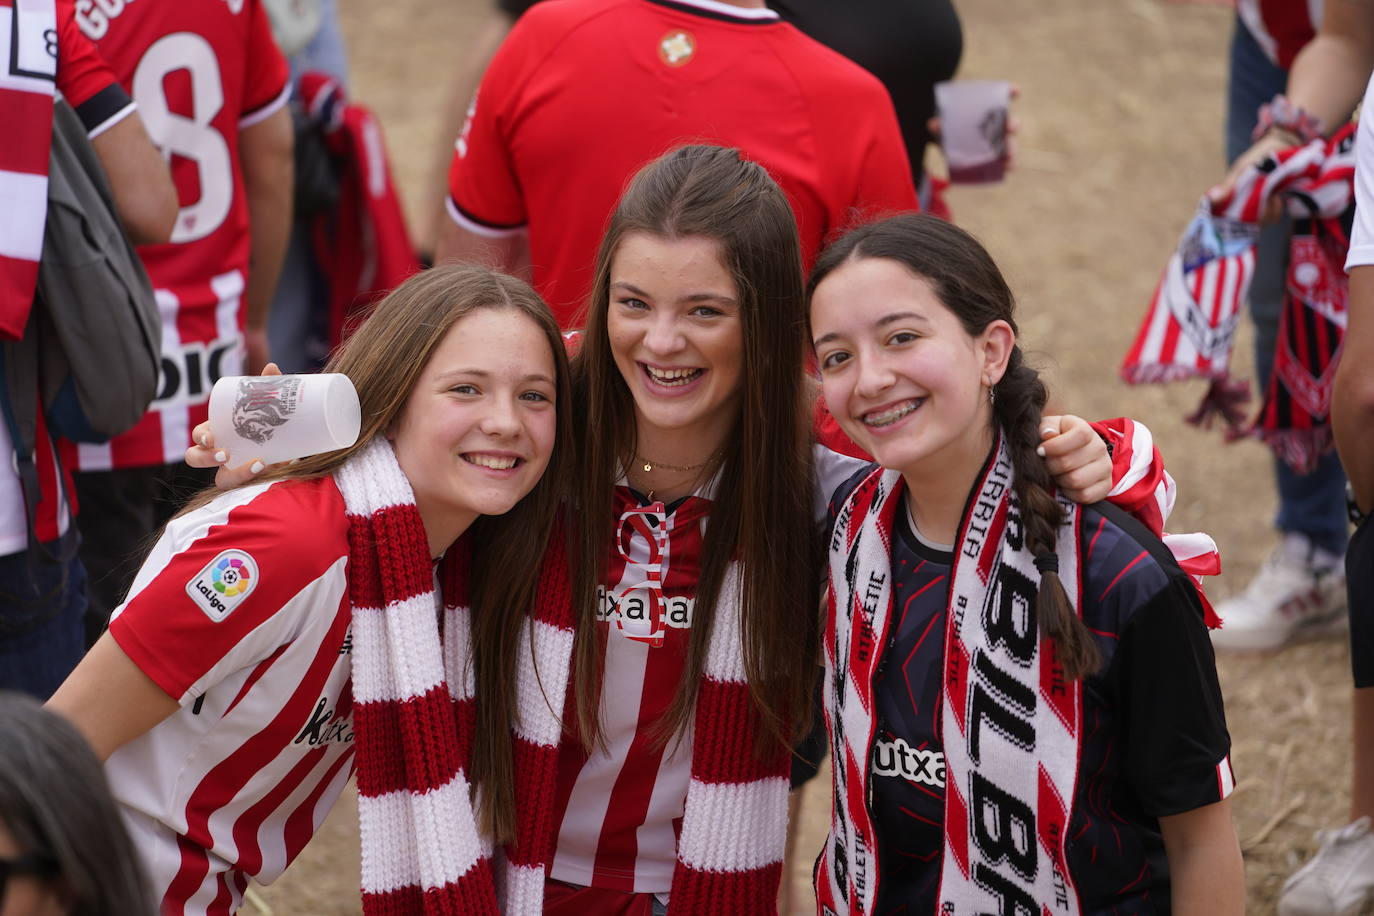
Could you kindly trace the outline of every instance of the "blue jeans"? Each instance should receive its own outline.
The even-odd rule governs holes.
[[[63,539],[45,545],[49,553],[61,560],[55,563],[33,551],[0,556],[0,688],[20,690],[46,701],[81,659],[85,649],[86,575],[75,550],[79,540],[74,523]]]
[[[1299,475],[1281,461],[1274,459],[1279,505],[1275,525],[1280,531],[1305,533],[1317,546],[1337,555],[1343,555],[1349,532],[1344,497],[1345,477],[1335,452],[1322,456],[1311,474]],[[1249,148],[1259,107],[1286,89],[1287,73],[1269,60],[1242,23],[1237,19],[1230,51],[1230,75],[1226,122],[1226,154],[1228,164]],[[1272,371],[1286,279],[1291,221],[1284,219],[1280,223],[1263,227],[1258,243],[1256,268],[1249,294],[1249,309],[1255,328],[1255,372],[1261,398]]]

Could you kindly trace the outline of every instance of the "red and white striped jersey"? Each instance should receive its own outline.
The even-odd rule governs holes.
[[[670,511],[660,502],[642,506],[627,486],[616,487],[615,505],[619,526],[598,605],[599,626],[606,628],[601,716],[605,749],[588,756],[579,740],[565,740],[560,749],[556,816],[561,821],[550,876],[574,884],[641,893],[667,893],[671,887],[677,844],[689,781],[692,741],[690,725],[682,739],[656,743],[654,729],[680,689],[686,663],[697,583],[701,570],[704,534],[710,509],[709,497],[689,496]]]
[[[1306,43],[1314,37],[1322,16],[1323,0],[1236,0],[1237,13],[1242,23],[1271,61],[1286,70],[1291,67],[1293,59]]]
[[[287,64],[273,41],[261,0],[201,0],[185,3],[76,0],[76,19],[132,93],[150,136],[168,158],[182,207],[169,243],[138,248],[157,295],[163,322],[162,369],[157,396],[146,416],[132,429],[106,444],[77,446],[77,467],[86,471],[181,462],[191,429],[206,418],[209,393],[216,378],[243,372],[243,305],[249,258],[249,217],[239,153],[239,132],[276,112],[289,96]]]
[[[560,748],[556,817],[560,824],[550,876],[572,884],[638,893],[667,894],[671,887],[686,796],[691,775],[692,725],[664,745],[656,740],[655,727],[676,696],[684,674],[713,485],[667,509],[661,502],[643,505],[627,486],[618,486],[614,497],[618,527],[599,601],[599,625],[606,628],[601,717],[605,749],[589,756],[578,740],[565,740]],[[818,522],[824,522],[829,492],[865,463],[816,445],[817,491],[815,511]]]
[[[276,482],[231,491],[204,507],[172,521],[140,570],[125,604],[115,612],[110,633],[131,660],[181,706],[168,718],[112,755],[105,769],[165,913],[230,914],[239,906],[249,878],[265,884],[277,878],[314,834],[352,773],[354,762],[351,677],[351,608],[347,591],[348,527],[343,501],[331,477],[309,481]]]

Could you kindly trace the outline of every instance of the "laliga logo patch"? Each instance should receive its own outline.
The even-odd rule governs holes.
[[[670,67],[681,67],[688,63],[694,55],[696,47],[696,41],[692,33],[684,30],[675,30],[668,33],[660,40],[658,51],[660,59]]]
[[[237,604],[253,589],[259,578],[258,567],[252,557],[244,551],[231,549],[222,552],[206,565],[186,586],[186,593],[212,621],[219,622],[226,618]]]

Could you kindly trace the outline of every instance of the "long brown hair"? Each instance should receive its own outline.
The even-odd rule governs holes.
[[[503,516],[479,516],[465,534],[471,546],[470,593],[474,671],[476,686],[477,733],[473,745],[471,767],[483,829],[498,840],[511,838],[515,829],[514,768],[510,736],[522,622],[533,603],[537,576],[519,573],[545,552],[558,508],[565,495],[572,455],[571,384],[566,349],[554,317],[536,293],[525,282],[483,267],[453,263],[416,273],[382,300],[332,358],[324,371],[347,374],[358,390],[362,419],[358,441],[352,447],[307,458],[293,465],[268,468],[251,483],[280,479],[311,479],[331,474],[378,436],[386,435],[395,425],[426,364],[449,330],[463,318],[481,309],[510,310],[530,318],[542,332],[552,353],[556,374],[556,438],[549,465],[535,488]],[[215,496],[214,492],[196,502],[202,504]]]
[[[811,455],[804,371],[805,342],[800,251],[795,220],[784,194],[761,166],[743,159],[736,149],[687,145],[645,166],[632,180],[611,217],[597,257],[585,339],[573,366],[578,428],[592,433],[581,438],[574,490],[575,555],[574,596],[578,622],[573,648],[578,727],[589,749],[599,741],[599,692],[602,676],[595,608],[614,528],[613,491],[617,477],[632,458],[637,438],[633,397],[615,365],[607,332],[611,262],[626,234],[639,231],[666,239],[703,238],[715,240],[738,289],[743,341],[741,398],[715,468],[719,476],[707,527],[683,685],[659,726],[662,737],[681,733],[694,707],[723,580],[732,561],[739,565],[743,655],[750,696],[766,728],[757,749],[763,753],[768,737],[784,743],[806,722],[817,663],[819,621],[815,612],[818,575],[814,570]]]
[[[979,336],[992,321],[1005,320],[1015,333],[1014,298],[995,262],[977,239],[947,221],[924,214],[907,214],[860,227],[841,238],[817,259],[807,286],[807,301],[827,275],[851,259],[882,258],[896,262],[930,283],[938,299],[955,315],[968,335]],[[994,419],[1004,433],[1015,472],[1014,488],[1021,508],[1027,546],[1037,558],[1054,552],[1062,511],[1054,497],[1053,481],[1036,451],[1047,390],[1038,373],[1026,364],[1020,347],[1014,345],[1004,374],[995,386]],[[1056,656],[1069,678],[1078,679],[1098,670],[1101,656],[1086,627],[1074,612],[1057,573],[1042,568],[1036,608],[1041,633],[1055,640]]]

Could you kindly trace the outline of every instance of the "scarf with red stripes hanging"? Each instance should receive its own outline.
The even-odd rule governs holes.
[[[1082,682],[1066,682],[1054,656],[1053,642],[1038,635],[1034,613],[1015,613],[1015,608],[1033,608],[1040,575],[1023,539],[1003,536],[1018,514],[1010,455],[1000,434],[991,460],[981,472],[961,526],[950,583],[942,684],[942,738],[947,766],[940,912],[960,915],[987,912],[1078,912],[1076,893],[1063,864],[1078,766]],[[891,622],[894,590],[891,549],[896,513],[903,510],[906,490],[899,471],[877,468],[855,490],[838,513],[829,546],[829,609],[825,639],[825,715],[832,739],[834,803],[831,828],[817,872],[817,896],[825,914],[872,913],[879,896],[875,830],[867,804],[868,754],[877,726],[873,685]],[[1078,506],[1061,500],[1066,519],[1057,541],[1059,573],[1073,607],[1080,606]],[[1014,837],[992,837],[986,828],[991,811],[1013,809],[1029,815]]]
[[[733,566],[721,584],[693,719],[690,780],[685,801],[668,909],[669,916],[702,916],[776,913],[786,835],[790,764],[789,748],[782,746],[760,758],[754,754],[755,737],[765,726],[749,696],[739,624],[739,570]],[[516,789],[520,821],[534,829],[517,831],[517,841],[505,850],[506,866],[502,880],[504,914],[538,916],[542,913],[546,866],[554,856],[559,824],[553,815],[559,735],[552,730],[536,737],[523,728],[516,732]],[[542,667],[549,652],[558,651],[565,660],[571,651],[571,631],[535,648]],[[547,704],[566,702],[569,717],[573,714],[571,690],[548,690]],[[545,688],[554,685],[551,678],[543,679]],[[578,740],[565,733],[560,740]]]
[[[54,0],[0,0],[0,18],[6,20],[0,28],[0,64],[5,70],[0,82],[0,124],[7,125],[6,138],[0,146],[0,211],[6,224],[0,234],[0,339],[19,340],[24,333],[36,286],[47,214],[47,190],[56,72],[56,12]]]
[[[339,469],[334,478],[344,499],[350,522],[349,593],[353,616],[353,685],[362,857],[363,912],[388,916],[522,912],[498,905],[503,889],[495,879],[491,842],[479,832],[467,772],[475,727],[474,684],[470,654],[470,622],[465,600],[469,555],[462,541],[449,550],[438,569],[438,591],[427,539],[410,487],[388,442],[380,437]],[[538,670],[521,671],[516,705],[524,731],[542,738],[558,734],[562,722],[544,699],[538,680],[566,681],[571,635],[570,601],[543,600],[538,618],[526,618],[524,635],[538,650]],[[540,580],[541,592],[568,597],[567,562],[556,530]],[[516,767],[542,768],[552,779],[557,755],[532,762],[517,741]],[[524,834],[536,826],[545,804],[520,807],[517,830]]]
[[[1343,277],[1339,264],[1348,241],[1334,229],[1353,196],[1353,125],[1348,125],[1333,137],[1278,151],[1245,172],[1227,197],[1214,204],[1204,197],[1163,274],[1134,343],[1123,362],[1121,376],[1131,384],[1203,377],[1211,382],[1199,409],[1187,419],[1205,427],[1219,417],[1230,439],[1254,433],[1267,441],[1288,463],[1306,464],[1331,444],[1325,413],[1329,406],[1330,380],[1344,324]],[[1229,357],[1239,314],[1254,274],[1254,245],[1262,217],[1275,193],[1283,195],[1286,209],[1293,216],[1320,223],[1322,238],[1294,235],[1291,260],[1304,265],[1303,279],[1313,279],[1314,264],[1334,265],[1334,273],[1323,268],[1316,293],[1327,306],[1340,296],[1340,317],[1322,326],[1317,318],[1336,314],[1335,308],[1319,309],[1297,293],[1290,263],[1289,300],[1286,305],[1278,339],[1274,377],[1257,423],[1247,426],[1244,406],[1250,399],[1248,383],[1229,377]]]
[[[1329,153],[1309,183],[1289,194],[1288,211],[1299,218],[1294,224],[1282,313],[1274,354],[1274,363],[1255,431],[1283,461],[1299,473],[1308,473],[1334,445],[1329,418],[1333,384],[1347,322],[1348,279],[1343,266],[1349,247],[1349,236],[1341,218],[1353,205],[1355,124],[1348,125],[1329,142]]]

